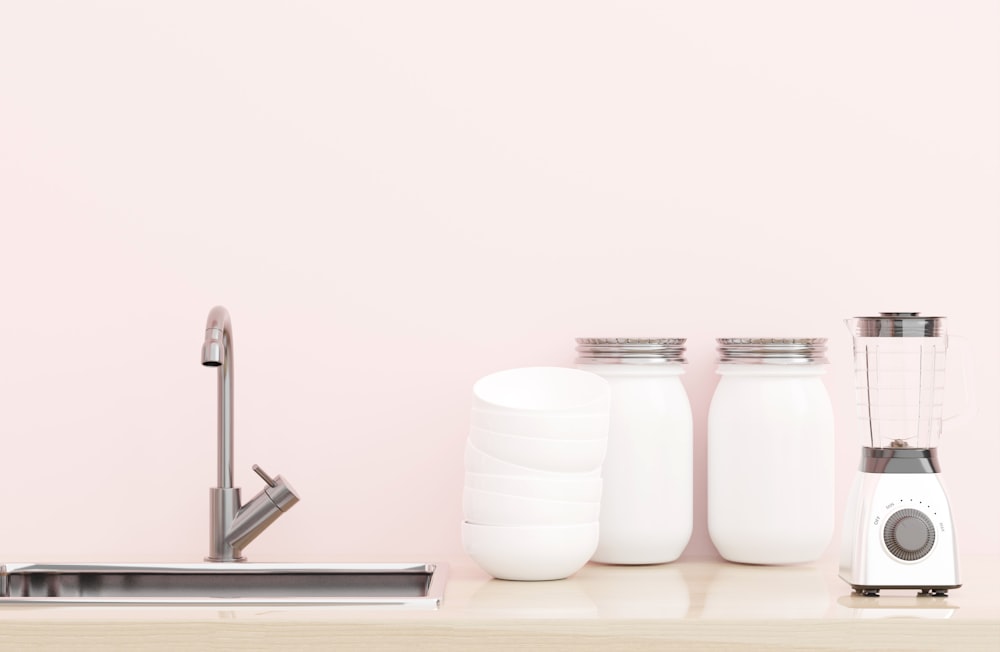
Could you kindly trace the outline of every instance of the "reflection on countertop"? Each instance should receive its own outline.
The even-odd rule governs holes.
[[[951,619],[958,609],[955,603],[958,599],[950,597],[914,596],[911,591],[906,594],[890,595],[890,591],[885,591],[886,595],[878,597],[867,597],[848,595],[837,599],[837,617],[868,619],[890,618]]]
[[[569,579],[550,582],[515,582],[491,579],[467,560],[455,559],[444,610],[456,610],[476,618],[663,619],[738,620],[764,621],[843,619],[902,618],[946,619],[951,617],[1000,619],[1000,598],[993,589],[1000,584],[1000,557],[984,556],[967,558],[964,570],[970,581],[947,597],[918,596],[916,591],[885,590],[879,598],[856,595],[837,575],[837,560],[825,559],[815,563],[789,566],[767,566],[735,564],[716,559],[698,559],[653,566],[619,566],[590,563]]]
[[[831,607],[829,579],[827,569],[813,565],[775,566],[765,566],[719,563],[708,569],[701,617],[707,619],[810,619],[826,617]]]
[[[611,566],[591,564],[573,576],[564,580],[544,582],[515,582],[492,579],[487,580],[472,593],[464,607],[465,613],[474,616],[539,619],[552,618],[595,619],[678,619],[687,617],[690,606],[689,592],[680,566]]]

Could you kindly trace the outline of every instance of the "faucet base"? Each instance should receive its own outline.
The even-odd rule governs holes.
[[[241,496],[239,488],[210,488],[210,553],[204,560],[211,562],[244,562],[247,558],[242,555],[242,549],[236,549],[226,541],[227,532],[241,506]]]

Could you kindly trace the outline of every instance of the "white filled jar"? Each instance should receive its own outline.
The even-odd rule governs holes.
[[[598,374],[608,381],[611,391],[610,423],[607,451],[602,470],[603,490],[601,502],[599,544],[592,561],[615,564],[653,564],[674,561],[680,556],[690,540],[693,524],[693,433],[691,407],[680,377],[684,372],[684,338],[577,338],[577,367]]]
[[[834,531],[834,429],[832,405],[821,377],[824,372],[826,340],[822,338],[718,338],[720,357],[719,382],[712,399],[708,417],[708,523],[711,540],[723,558],[735,562],[761,564],[788,564],[812,561],[824,555]]]

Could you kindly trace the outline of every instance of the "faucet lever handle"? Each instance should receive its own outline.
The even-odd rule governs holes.
[[[270,476],[258,465],[254,464],[252,467],[253,470],[268,486],[273,488],[277,486],[276,481]]]

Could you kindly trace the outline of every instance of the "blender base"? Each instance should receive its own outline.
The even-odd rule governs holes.
[[[877,596],[882,589],[914,590],[925,596],[946,595],[948,590],[961,587],[958,554],[949,504],[939,473],[870,473],[861,471],[857,474],[848,503],[843,531],[840,576],[858,595]]]

